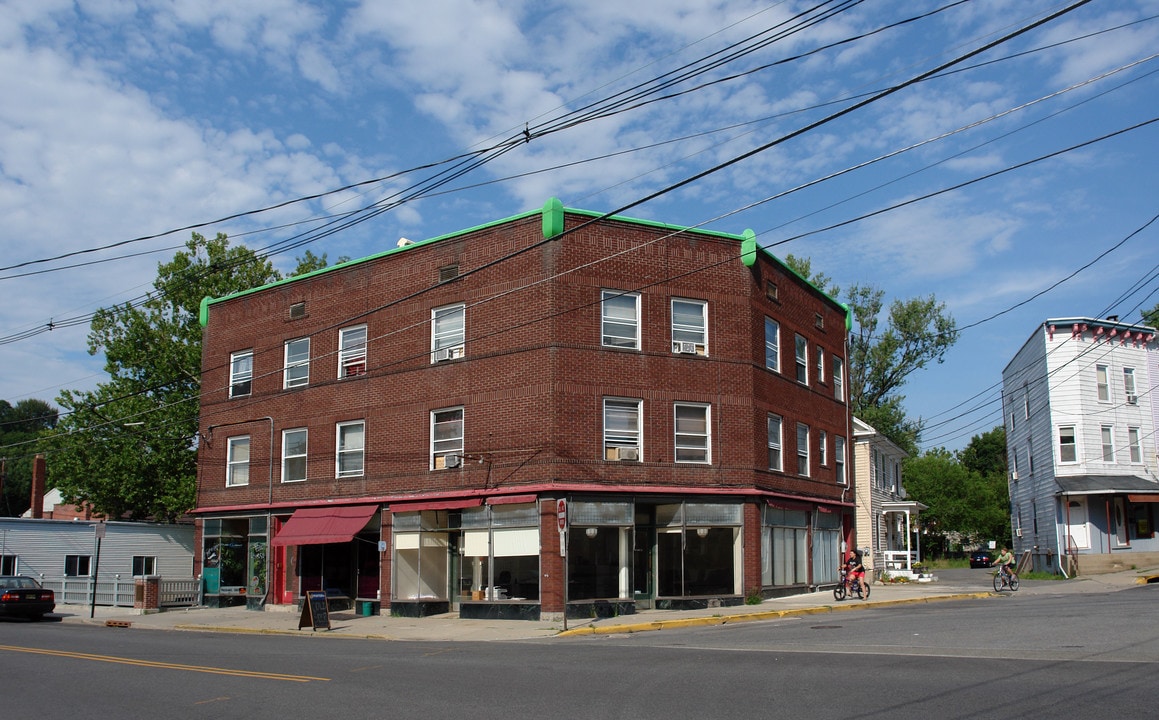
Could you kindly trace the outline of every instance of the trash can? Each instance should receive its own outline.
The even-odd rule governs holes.
[[[378,602],[373,600],[358,600],[356,611],[358,616],[372,616],[378,614]]]

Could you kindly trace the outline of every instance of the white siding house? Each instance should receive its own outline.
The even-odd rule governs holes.
[[[1114,317],[1103,320],[1088,318],[1052,318],[1039,326],[1003,371],[1003,403],[1008,456],[1012,530],[1016,554],[1031,553],[1036,570],[1095,573],[1159,558],[1159,535],[1154,524],[1159,517],[1159,479],[1156,462],[1156,405],[1153,392],[1159,373],[1155,328],[1120,322]]]
[[[871,426],[855,417],[853,421],[854,435],[854,466],[857,546],[866,552],[863,559],[866,568],[893,574],[912,574],[913,564],[920,561],[920,545],[917,530],[917,517],[927,506],[907,499],[902,480],[902,463],[908,454]]]

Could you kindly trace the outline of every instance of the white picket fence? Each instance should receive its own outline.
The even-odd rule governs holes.
[[[57,604],[89,605],[94,603],[92,578],[84,577],[64,577],[60,578],[45,578],[40,582],[44,587],[54,591]],[[173,579],[161,578],[160,583],[160,607],[184,607],[200,605],[202,600],[201,593],[201,581],[197,578],[187,578]],[[134,607],[136,584],[135,578],[124,579],[116,577],[112,579],[100,578],[96,583],[95,605],[125,607]]]

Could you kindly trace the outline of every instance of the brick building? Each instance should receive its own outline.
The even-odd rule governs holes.
[[[846,468],[850,418],[845,398],[848,311],[758,247],[750,230],[740,236],[566,209],[554,198],[539,210],[421,242],[402,241],[386,252],[202,304],[203,369],[197,511],[208,597],[221,603],[293,604],[307,591],[324,590],[335,601],[375,600],[395,614],[458,612],[464,617],[534,618],[632,612],[637,608],[728,604],[836,581],[842,543],[852,541],[851,468]]]

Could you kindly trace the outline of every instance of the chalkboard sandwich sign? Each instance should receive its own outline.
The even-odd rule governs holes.
[[[331,627],[328,610],[327,597],[325,591],[308,591],[302,607],[302,611],[299,622],[299,629],[310,627],[317,631],[320,627],[330,631]]]

